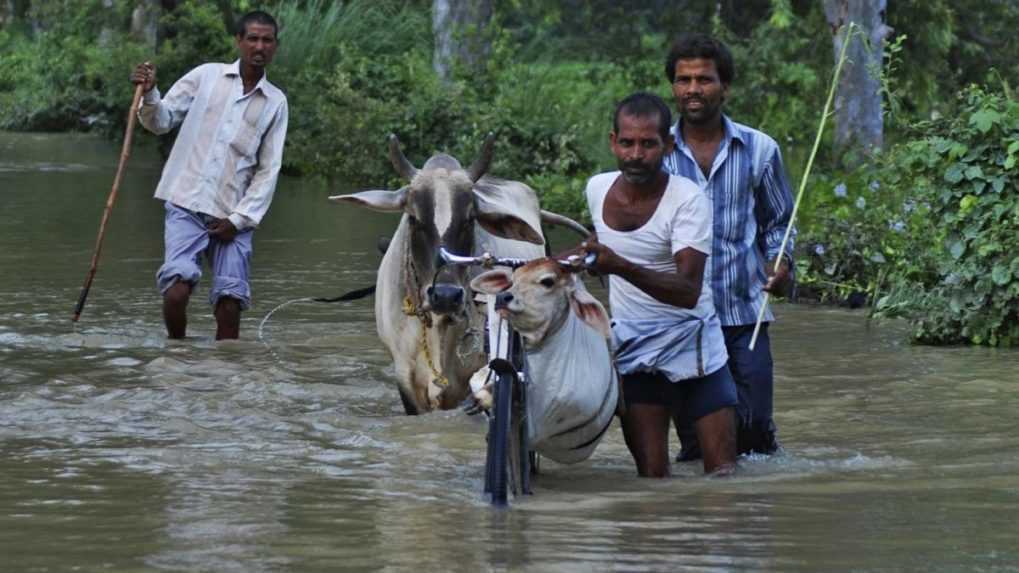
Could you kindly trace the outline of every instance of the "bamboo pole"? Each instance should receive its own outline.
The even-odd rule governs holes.
[[[97,270],[98,263],[102,248],[106,228],[118,191],[122,179],[125,166],[130,154],[133,131],[138,109],[143,93],[144,84],[139,83],[136,87],[128,116],[124,140],[119,162],[111,190],[107,200],[101,221],[90,267],[80,293],[71,322],[78,322],[83,309]]]
[[[809,159],[805,168],[791,215],[775,262],[774,273],[778,273],[782,260],[806,186],[810,171],[817,153],[828,118],[830,114],[829,110],[833,101],[841,71],[847,55],[847,49],[852,39],[856,26],[855,22],[850,22],[847,29],[846,34],[837,63],[827,99],[822,112],[820,123]],[[765,292],[764,298],[759,310],[749,347],[750,351],[754,349],[768,303],[770,293]]]

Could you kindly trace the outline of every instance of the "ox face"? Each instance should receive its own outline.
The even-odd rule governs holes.
[[[456,315],[463,311],[466,299],[466,270],[462,267],[437,265],[439,249],[443,247],[454,253],[472,253],[474,244],[475,205],[471,182],[462,171],[450,171],[439,169],[419,173],[412,182],[405,208],[411,255],[418,277],[423,280],[419,295],[425,309],[440,315]]]
[[[537,201],[532,191],[525,193],[504,181],[481,180],[490,162],[494,140],[491,136],[486,140],[480,157],[467,170],[454,158],[445,154],[434,155],[418,170],[404,156],[395,137],[390,136],[390,159],[396,169],[411,184],[396,191],[373,190],[329,197],[332,201],[352,203],[380,211],[404,213],[406,244],[403,248],[409,251],[413,268],[402,268],[401,274],[410,279],[405,282],[420,290],[416,294],[422,309],[436,314],[453,316],[463,312],[468,296],[466,290],[466,269],[438,266],[437,261],[440,247],[459,255],[473,253],[475,230],[479,226],[497,237],[525,241],[540,245],[544,243],[541,233]]]
[[[557,261],[546,258],[531,262],[512,273],[503,269],[497,269],[481,274],[472,281],[471,286],[474,290],[496,296],[496,310],[505,316],[530,345],[538,345],[561,326],[571,311],[583,321],[607,338],[610,334],[609,318],[602,304],[586,291],[576,277],[561,268]]]

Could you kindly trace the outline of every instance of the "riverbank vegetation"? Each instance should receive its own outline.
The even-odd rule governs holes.
[[[269,74],[291,99],[291,122],[285,157],[287,172],[348,187],[397,185],[386,155],[385,134],[398,133],[412,161],[419,162],[440,149],[470,162],[487,132],[497,135],[495,173],[524,180],[538,190],[546,207],[583,218],[583,184],[590,174],[615,167],[605,144],[613,102],[637,88],[670,95],[662,66],[669,42],[680,30],[709,30],[727,40],[735,54],[738,72],[726,110],[734,119],[766,131],[782,145],[791,184],[797,186],[832,71],[840,0],[647,1],[634,3],[533,0],[281,1],[21,0],[0,6],[0,129],[121,132],[131,88],[126,79],[133,64],[148,59],[158,65],[161,90],[197,63],[234,58],[228,23],[245,10],[263,6],[279,18],[281,47]],[[868,93],[854,93],[865,81],[840,86],[840,101],[876,101],[877,125],[836,115],[810,179],[799,217],[796,262],[801,295],[830,302],[864,301],[880,315],[910,317],[919,342],[1006,345],[1019,344],[1019,113],[1013,88],[1019,83],[1014,30],[1019,26],[1019,3],[1012,1],[872,0],[855,4],[879,7],[855,62],[875,81]]]

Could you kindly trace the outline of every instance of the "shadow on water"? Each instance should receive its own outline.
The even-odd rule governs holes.
[[[163,334],[153,275],[161,260],[162,207],[150,198],[161,169],[152,150],[136,149],[113,216],[101,267],[80,324],[68,320],[85,272],[116,159],[115,146],[89,136],[0,134],[0,267],[0,531],[0,549],[10,570],[323,571],[341,569],[479,570],[1019,570],[1014,518],[1019,508],[1019,443],[1014,420],[1017,352],[966,348],[935,349],[908,345],[902,324],[867,324],[862,315],[841,310],[780,306],[772,333],[776,364],[776,408],[785,454],[744,459],[733,479],[704,479],[697,463],[677,464],[669,481],[638,480],[617,427],[588,461],[570,468],[545,461],[533,495],[516,501],[508,512],[490,510],[481,498],[484,422],[452,411],[411,418],[403,417],[388,356],[375,337],[372,299],[340,304],[295,303],[279,309],[255,336],[266,313],[288,300],[333,295],[374,284],[377,236],[392,233],[395,217],[331,205],[324,198],[337,190],[285,178],[253,246],[253,308],[243,317],[242,341],[217,345],[204,282],[193,297],[189,340],[168,343]]]

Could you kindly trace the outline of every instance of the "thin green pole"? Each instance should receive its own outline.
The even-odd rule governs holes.
[[[837,86],[843,65],[846,59],[848,46],[852,40],[853,33],[856,26],[855,22],[850,22],[847,29],[845,38],[835,70],[827,100],[823,109],[819,126],[811,153],[804,171],[794,205],[775,263],[774,272],[778,273],[784,252],[792,231],[796,215],[804,193],[809,174],[819,147]],[[759,310],[755,326],[749,346],[750,351],[754,349],[768,302],[770,293],[765,292],[764,300]]]

